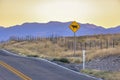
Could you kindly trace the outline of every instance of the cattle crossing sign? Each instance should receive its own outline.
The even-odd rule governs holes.
[[[75,34],[78,30],[80,27],[79,23],[78,23],[75,21],[74,21],[70,24],[69,28],[74,32],[74,56],[76,52],[76,34]]]
[[[74,32],[77,32],[80,27],[80,25],[75,21],[74,21],[70,24],[69,28]]]

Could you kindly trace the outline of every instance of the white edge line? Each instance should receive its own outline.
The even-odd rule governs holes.
[[[1,49],[1,50],[14,56],[22,57],[26,58],[30,58],[34,59],[41,60],[45,61],[49,63],[57,66],[70,71],[77,74],[85,76],[98,80],[102,80],[104,79],[94,77],[89,75],[78,72],[75,71],[60,65],[58,65],[58,64],[45,59],[41,58],[28,57],[15,54],[4,49]]]
[[[27,57],[25,55],[21,55],[13,53],[4,49],[0,49],[1,50],[11,55],[21,57]],[[21,53],[20,52],[20,54],[21,54]]]
[[[80,75],[86,76],[97,80],[103,80],[100,78],[96,78],[92,76],[89,76],[89,75],[78,72],[75,71],[70,69],[63,66],[59,65],[58,64],[45,59],[40,58],[36,58],[36,59],[45,61],[54,65],[58,66],[62,68],[70,71],[76,73]]]

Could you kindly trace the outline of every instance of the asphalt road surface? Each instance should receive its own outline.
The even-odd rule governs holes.
[[[56,64],[43,59],[37,59],[25,57],[15,55],[9,52],[2,50],[0,50],[0,80],[101,80],[84,74],[75,72],[71,70],[67,69]]]

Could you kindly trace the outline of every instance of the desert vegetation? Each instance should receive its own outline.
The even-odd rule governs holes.
[[[100,35],[86,36],[76,37],[77,46],[76,47],[76,54],[73,54],[73,39],[74,41],[73,37],[60,37],[53,35],[49,37],[45,38],[37,37],[28,36],[24,37],[18,37],[12,36],[8,41],[2,42],[0,43],[0,47],[1,49],[5,49],[18,54],[30,57],[38,57],[45,58],[50,60],[59,61],[67,63],[75,63],[80,64],[82,61],[82,51],[83,49],[86,50],[86,61],[88,62],[94,59],[108,57],[106,56],[120,55],[120,34],[110,34],[102,35],[102,34]],[[106,80],[119,80],[120,78],[117,76],[120,76],[120,73],[118,72],[110,72],[91,70],[83,70],[82,72],[92,75],[100,77],[105,79]],[[115,77],[116,76],[117,77],[113,78],[113,73]],[[106,75],[108,76],[104,76],[103,73]]]
[[[57,58],[63,57],[71,59],[79,57],[79,59],[80,61],[82,57],[82,51],[83,49],[87,51],[86,52],[87,58],[86,56],[87,61],[88,61],[95,58],[99,57],[103,57],[111,55],[115,55],[120,54],[120,49],[119,51],[120,43],[120,34],[106,34],[108,35],[103,35],[85,36],[77,37],[76,40],[77,44],[76,49],[77,50],[75,55],[73,55],[73,37],[60,37],[52,35],[52,36],[46,38],[34,37],[30,36],[22,37],[16,37],[14,36],[10,37],[9,41],[3,42],[2,41],[0,47],[11,51],[17,53],[30,56],[35,56],[35,55],[39,57],[50,58],[59,57]]]
[[[96,70],[92,69],[94,70],[88,69],[84,70],[81,70],[82,73],[88,74],[92,76],[99,77],[97,78],[102,78],[104,80],[120,80],[120,72],[117,72],[105,71]]]

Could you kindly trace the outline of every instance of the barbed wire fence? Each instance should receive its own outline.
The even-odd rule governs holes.
[[[75,38],[77,39],[76,48],[78,50],[84,50],[82,49],[86,50],[97,49],[102,49],[107,48],[105,49],[110,48],[114,48],[118,46],[120,46],[120,37],[104,37],[104,35],[101,39],[99,34],[98,36],[94,36],[93,39],[89,36],[90,37],[85,36],[87,37],[83,36]],[[45,36],[46,33],[41,33],[40,32],[41,36],[36,36],[28,35],[23,37],[15,36],[11,36],[9,39],[9,41],[19,41],[17,42],[26,41],[41,41],[41,42],[45,40],[51,41],[53,44],[57,44],[62,47],[64,47],[70,50],[73,50],[73,45],[74,45],[73,41],[73,37],[67,37],[58,35],[54,33],[52,33],[48,36],[49,35]]]

